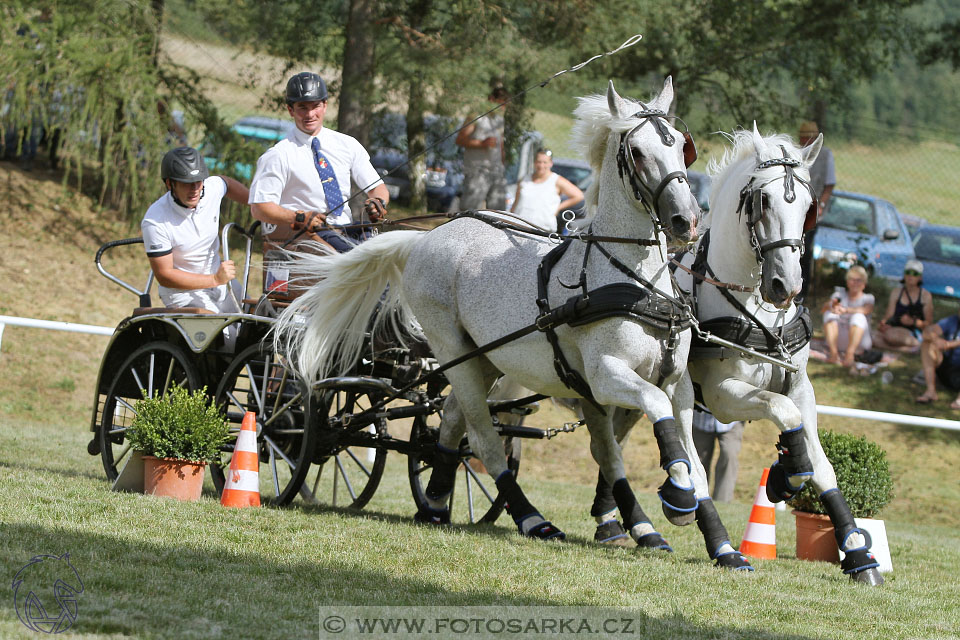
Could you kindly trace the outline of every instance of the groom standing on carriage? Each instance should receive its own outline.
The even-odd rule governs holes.
[[[288,79],[285,96],[288,111],[296,126],[289,134],[261,156],[251,185],[249,201],[253,217],[262,222],[265,242],[265,262],[269,263],[277,250],[300,238],[318,241],[341,253],[349,251],[369,235],[364,226],[355,224],[349,197],[352,181],[365,189],[367,197],[362,209],[372,223],[385,217],[389,196],[387,188],[370,162],[368,153],[355,138],[322,126],[328,102],[328,93],[324,81],[314,72],[301,72]]]

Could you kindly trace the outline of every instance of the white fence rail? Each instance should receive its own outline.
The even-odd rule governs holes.
[[[32,328],[72,332],[111,336],[114,332],[114,328],[92,325],[16,317],[0,315],[0,344],[2,344],[2,338],[5,325],[18,326]]]
[[[960,421],[865,410],[821,405],[816,406],[818,414],[840,417],[860,419],[912,426],[960,431]],[[0,315],[0,344],[5,325],[83,333],[108,336],[113,335],[114,329],[110,327],[15,317]]]

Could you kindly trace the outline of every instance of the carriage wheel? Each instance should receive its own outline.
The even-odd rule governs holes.
[[[231,427],[231,438],[224,447],[221,456],[221,466],[210,465],[211,473],[217,492],[222,493],[225,480],[224,472],[229,466],[238,434],[245,412],[256,413],[259,462],[260,493],[266,503],[284,506],[294,499],[309,469],[314,445],[315,423],[311,409],[315,402],[309,393],[303,393],[304,385],[273,351],[256,344],[243,350],[232,360],[218,386],[215,397],[217,406],[224,412]]]
[[[449,500],[451,522],[494,523],[505,507],[505,498],[501,496],[494,482],[479,459],[473,455],[465,438],[460,447],[460,462],[456,474],[456,481]],[[408,474],[412,493],[418,510],[429,507],[425,493],[433,463],[433,456],[439,435],[439,421],[441,413],[429,416],[419,416],[414,419],[410,437],[413,451],[408,457]],[[519,438],[505,437],[503,441],[509,469],[516,475],[519,471],[521,451],[521,442]]]
[[[131,450],[129,440],[124,436],[136,415],[134,408],[137,401],[143,398],[144,390],[151,398],[161,396],[168,392],[174,383],[194,392],[199,386],[199,376],[185,351],[177,345],[158,341],[142,345],[127,357],[118,369],[108,388],[97,435],[102,460],[108,479],[112,481],[118,477],[118,470],[127,460]]]
[[[317,431],[317,440],[314,452],[314,462],[300,490],[300,496],[306,503],[360,509],[369,502],[379,485],[384,472],[387,450],[375,446],[378,439],[387,433],[386,419],[381,418],[361,431],[345,429],[351,417],[359,414],[381,400],[384,396],[377,392],[346,387],[329,389],[322,392]]]

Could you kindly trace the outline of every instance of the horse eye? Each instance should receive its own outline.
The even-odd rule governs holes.
[[[641,150],[637,148],[631,148],[631,154],[633,158],[635,164],[639,164],[643,158]]]

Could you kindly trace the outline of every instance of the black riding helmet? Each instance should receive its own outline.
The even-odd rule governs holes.
[[[311,72],[302,72],[295,75],[288,80],[286,87],[286,100],[288,104],[305,101],[323,101],[328,99],[327,89],[323,81],[318,74]]]
[[[161,178],[164,182],[169,179],[186,183],[200,182],[209,177],[209,171],[201,155],[196,149],[189,147],[178,147],[167,152],[162,159],[161,168]]]

